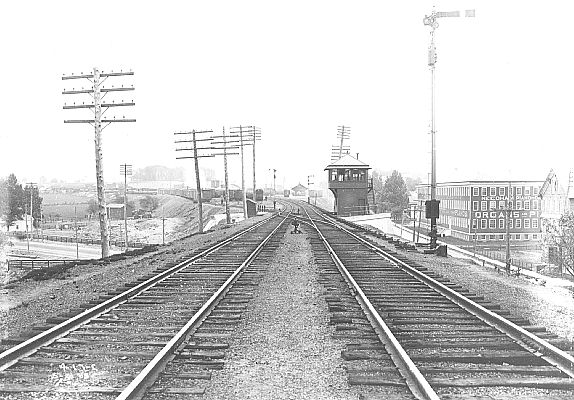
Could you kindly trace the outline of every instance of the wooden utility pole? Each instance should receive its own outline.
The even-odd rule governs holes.
[[[127,199],[127,176],[132,174],[132,165],[122,164],[120,167],[120,174],[124,175],[124,210],[125,244],[125,251],[127,252],[129,247],[128,236],[127,213],[128,202]]]
[[[307,182],[308,188],[307,186],[308,196],[308,204],[310,204],[310,184],[311,186],[310,178],[315,176],[313,175],[308,175],[307,178]]]
[[[245,183],[244,166],[244,152],[243,150],[244,146],[254,145],[258,135],[256,126],[244,126],[240,125],[239,127],[232,127],[230,130],[231,135],[229,137],[234,139],[239,138],[239,143],[241,159],[241,177],[242,181],[243,201],[243,206],[244,218],[247,219],[247,203]],[[254,173],[254,185],[253,201],[255,201],[255,172]],[[253,166],[255,171],[255,153],[254,151],[253,160],[254,164]],[[251,141],[250,139],[252,139],[251,134],[255,138]]]
[[[228,150],[232,149],[236,149],[240,146],[232,145],[237,143],[236,139],[229,141],[225,133],[225,127],[222,127],[222,136],[212,136],[213,150],[222,151],[224,152],[220,153],[213,153],[214,156],[223,155],[224,163],[224,180],[225,190],[224,195],[226,218],[226,222],[228,225],[231,224],[230,208],[229,203],[230,203],[229,190],[228,174],[228,170],[227,155],[236,155],[240,153],[229,153]],[[216,140],[218,139],[223,139],[220,141]]]
[[[166,220],[164,212],[164,208],[162,205],[162,245],[165,245],[165,220]]]
[[[511,270],[510,266],[511,264],[510,249],[510,212],[512,211],[510,205],[511,187],[511,183],[509,180],[508,184],[506,204],[505,211],[506,237],[506,270],[509,274]]]
[[[34,235],[33,234],[34,223],[33,210],[33,198],[34,188],[36,184],[37,183],[30,182],[25,185],[30,188],[30,228],[28,232],[28,222],[26,217],[26,232],[27,244],[27,248],[28,254],[30,251],[29,245],[30,237]]]
[[[243,198],[242,196],[243,204],[243,209],[244,219],[248,219],[247,209],[246,192],[244,174],[244,151],[243,130],[241,126],[239,128],[240,143],[241,153],[241,174],[242,188]]]
[[[177,132],[173,135],[192,135],[192,140],[179,140],[174,143],[192,143],[193,148],[177,148],[176,151],[193,151],[193,156],[176,157],[176,159],[187,159],[192,158],[194,159],[196,180],[196,186],[198,202],[198,232],[203,234],[203,217],[202,196],[200,178],[199,163],[198,159],[205,157],[213,157],[213,155],[207,154],[209,155],[199,154],[203,150],[211,150],[212,146],[204,147],[198,147],[197,142],[202,141],[212,141],[212,137],[199,139],[195,136],[198,134],[213,133],[212,130],[199,131],[193,130],[190,132]]]
[[[84,101],[80,104],[75,102],[71,105],[64,104],[64,109],[92,109],[94,114],[94,119],[65,120],[64,123],[87,123],[94,126],[95,138],[96,178],[98,205],[98,213],[100,226],[102,257],[109,257],[109,229],[105,198],[103,171],[102,141],[101,136],[102,131],[113,122],[135,122],[135,119],[125,118],[125,116],[118,118],[114,117],[102,118],[102,115],[109,109],[113,107],[124,106],[134,106],[135,102],[114,102],[102,103],[102,99],[109,93],[114,92],[134,91],[133,85],[130,87],[116,87],[106,88],[101,85],[110,77],[127,76],[133,76],[134,72],[112,72],[108,73],[100,72],[97,68],[93,68],[93,73],[67,76],[63,76],[61,80],[86,79],[93,84],[91,89],[80,89],[64,90],[61,94],[70,95],[78,95],[87,94],[91,96],[92,100],[86,105]],[[107,125],[102,127],[102,123]]]
[[[79,259],[79,251],[78,236],[77,217],[77,206],[74,206],[74,219],[75,233],[76,251],[76,259]]]
[[[252,143],[253,149],[252,147],[253,153],[253,200],[256,201],[256,140],[260,140],[261,134],[261,133],[260,129],[254,126],[252,126]]]
[[[338,130],[337,138],[341,140],[338,146],[332,146],[331,159],[332,162],[336,161],[341,158],[344,154],[348,154],[350,151],[350,146],[344,144],[345,139],[350,139],[350,132],[351,128],[348,126],[342,125],[337,128],[337,132]]]

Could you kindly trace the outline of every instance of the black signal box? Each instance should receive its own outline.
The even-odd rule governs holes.
[[[428,200],[426,201],[425,202],[425,218],[429,219],[432,218],[438,218],[439,216],[439,208],[440,200]]]

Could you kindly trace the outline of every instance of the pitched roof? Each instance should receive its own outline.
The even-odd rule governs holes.
[[[299,183],[299,184],[291,189],[293,191],[297,191],[306,190],[307,188]]]
[[[358,167],[363,168],[370,168],[369,165],[353,157],[348,154],[346,154],[338,160],[331,164],[326,167],[325,170],[329,169],[340,168],[354,168]]]

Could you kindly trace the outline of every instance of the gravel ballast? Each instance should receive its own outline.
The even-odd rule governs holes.
[[[211,384],[203,398],[208,399],[357,399],[357,394],[349,387],[341,356],[343,345],[332,338],[333,327],[329,325],[329,315],[326,302],[321,295],[323,288],[317,280],[318,270],[313,260],[307,235],[287,233],[269,269],[256,290],[244,316],[234,335],[227,353],[223,370],[214,372]]]

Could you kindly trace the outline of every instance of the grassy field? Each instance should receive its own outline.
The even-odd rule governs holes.
[[[41,193],[42,200],[42,211],[46,220],[57,219],[70,220],[74,218],[74,207],[76,207],[78,219],[82,219],[87,215],[88,203],[90,199],[95,199],[95,193],[85,192],[87,193]]]

